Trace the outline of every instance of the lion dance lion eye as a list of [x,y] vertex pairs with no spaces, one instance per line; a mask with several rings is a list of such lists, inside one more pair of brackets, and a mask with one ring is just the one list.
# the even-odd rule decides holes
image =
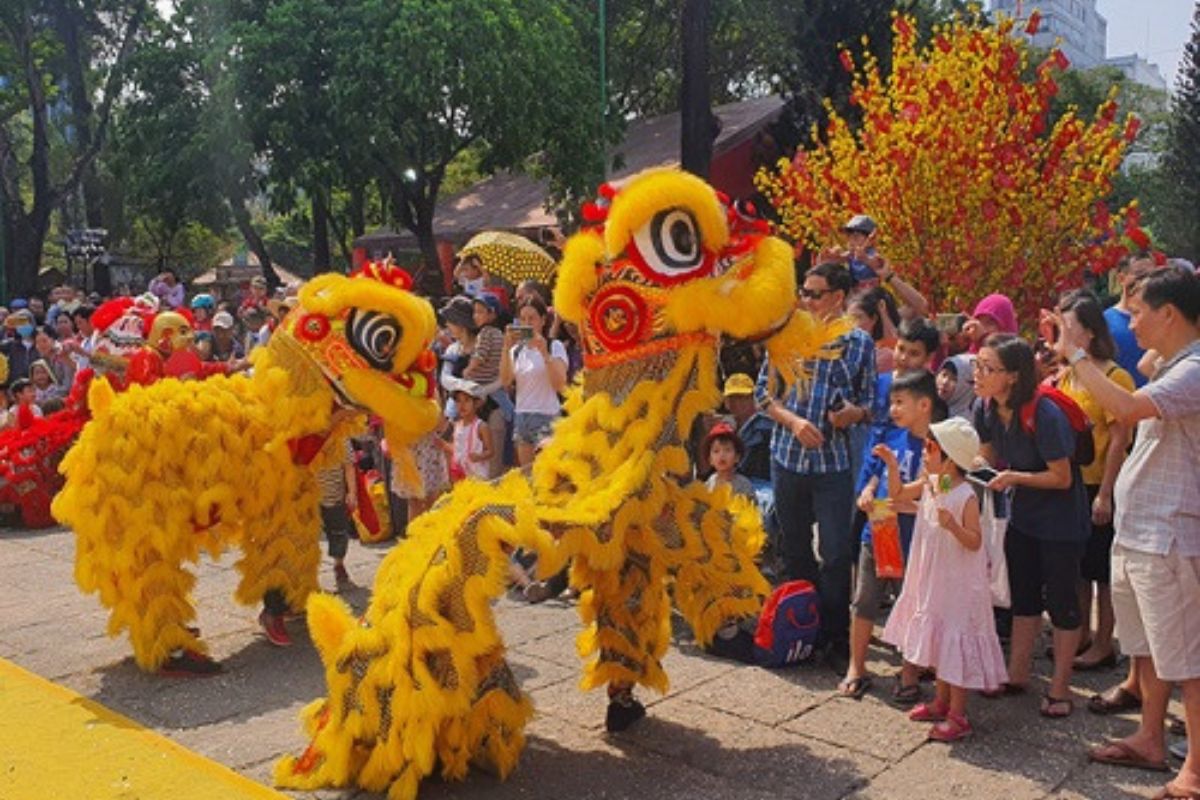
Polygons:
[[403,330],[399,322],[389,315],[378,312],[355,309],[350,312],[347,322],[347,337],[354,350],[371,364],[374,369],[391,371],[393,358],[401,340]]
[[669,281],[690,278],[707,269],[709,260],[701,246],[699,226],[695,218],[688,210],[676,207],[659,211],[634,234],[634,246],[636,257],[642,265],[657,277]]

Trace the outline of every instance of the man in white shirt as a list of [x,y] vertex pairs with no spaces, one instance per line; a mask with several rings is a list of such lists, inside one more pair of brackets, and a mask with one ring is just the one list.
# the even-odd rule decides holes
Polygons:
[[1115,539],[1112,554],[1112,594],[1118,634],[1123,651],[1137,659],[1142,703],[1141,725],[1133,735],[1092,750],[1089,755],[1093,761],[1130,766],[1165,768],[1165,715],[1173,683],[1182,686],[1190,751],[1180,771],[1160,797],[1200,797],[1200,505],[1200,472],[1196,465],[1196,443],[1200,441],[1200,278],[1184,269],[1172,267],[1149,274],[1136,284],[1128,302],[1132,329],[1141,347],[1159,353],[1159,365],[1149,384],[1131,393],[1110,380],[1086,356],[1087,332],[1059,315],[1060,339],[1057,349],[1070,365],[1076,379],[1107,410],[1126,423],[1138,423],[1136,441],[1115,485]]

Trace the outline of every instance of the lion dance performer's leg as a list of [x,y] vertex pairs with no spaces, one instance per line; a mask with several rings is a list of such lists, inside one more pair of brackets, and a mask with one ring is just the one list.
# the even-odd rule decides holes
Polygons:
[[513,474],[494,486],[469,481],[409,525],[408,538],[397,546],[379,567],[371,603],[360,624],[338,598],[316,594],[308,602],[308,624],[325,666],[329,695],[306,709],[305,722],[312,743],[300,758],[286,758],[275,767],[278,784],[296,789],[356,785],[371,791],[387,791],[392,800],[414,798],[420,781],[440,763],[444,778],[463,778],[471,762],[485,763],[503,777],[514,767],[524,742],[523,729],[533,710],[518,688],[505,661],[490,602],[504,592],[509,548],[517,545],[537,550],[551,561],[555,556],[552,540],[535,527],[528,487],[519,475]]
[[762,528],[754,507],[739,501],[727,510],[713,503],[729,503],[727,495],[712,494],[700,483],[680,488],[668,483],[666,509],[649,528],[632,523],[623,529],[626,557],[617,569],[594,569],[586,555],[576,555],[572,583],[585,588],[580,607],[584,621],[594,626],[580,636],[580,652],[585,656],[597,654],[597,660],[588,665],[583,684],[585,689],[607,684],[611,700],[606,721],[609,730],[620,731],[640,718],[645,711],[629,694],[634,683],[665,692],[669,683],[661,665],[670,639],[670,605],[665,586],[673,576],[675,603],[692,626],[699,642],[707,647],[719,630],[737,620],[757,614],[770,587],[753,563],[763,540]]
[[284,605],[284,609],[272,609],[272,613],[282,613],[286,608],[303,609],[309,594],[319,590],[318,571],[321,557],[320,542],[322,529],[319,513],[319,491],[312,471],[289,468],[287,453],[261,452],[253,455],[255,474],[277,476],[280,483],[273,487],[264,487],[256,496],[257,505],[244,514],[242,543],[243,557],[236,563],[241,577],[235,596],[240,603],[251,605],[259,604],[269,593]]
[[572,584],[583,589],[579,606],[581,618],[589,627],[579,635],[578,648],[583,658],[596,657],[586,665],[581,685],[585,690],[607,685],[610,699],[606,725],[610,731],[622,730],[644,715],[644,708],[632,698],[631,689],[637,683],[664,693],[668,687],[668,680],[661,662],[670,641],[670,603],[666,591],[667,570],[664,560],[654,555],[658,547],[654,530],[635,525],[625,529],[623,534],[625,557],[615,568],[597,568],[593,555],[582,553],[575,556],[572,568]]
[[[196,578],[182,565],[198,559],[201,547],[217,548],[208,531],[197,528],[192,503],[166,489],[156,479],[159,464],[150,456],[160,432],[148,423],[155,400],[144,393],[129,396],[124,414],[108,414],[113,395],[108,382],[96,381],[90,395],[94,418],[61,464],[68,481],[52,505],[56,518],[73,529],[76,535],[76,580],[82,591],[98,593],[101,603],[111,611],[107,632],[114,637],[127,628],[138,666],[154,672],[166,663],[175,649],[203,653],[205,649],[188,627],[196,614],[189,597]],[[130,418],[143,420],[139,427],[127,424]]]

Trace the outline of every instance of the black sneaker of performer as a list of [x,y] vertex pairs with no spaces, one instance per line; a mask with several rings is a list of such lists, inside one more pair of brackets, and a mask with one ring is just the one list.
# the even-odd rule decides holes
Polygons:
[[631,690],[626,689],[611,697],[607,710],[605,726],[607,731],[611,733],[617,733],[625,730],[645,716],[645,708],[640,702],[633,698]]
[[221,664],[204,654],[191,650],[181,650],[174,652],[160,668],[158,674],[165,677],[207,677],[224,672]]

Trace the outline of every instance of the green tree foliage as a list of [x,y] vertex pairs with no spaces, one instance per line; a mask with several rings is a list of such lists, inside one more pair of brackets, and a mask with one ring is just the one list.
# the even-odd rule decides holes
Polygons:
[[417,237],[428,269],[425,284],[431,291],[440,284],[433,230],[433,211],[449,166],[467,148],[475,148],[485,170],[522,165],[535,154],[534,169],[549,177],[556,195],[567,196],[596,184],[599,164],[587,154],[595,152],[600,135],[594,81],[579,53],[586,52],[580,33],[585,20],[569,15],[580,9],[552,0],[434,0],[418,3],[392,0],[363,0],[346,9],[337,22],[353,37],[353,45],[341,48],[329,91],[352,123],[342,145],[362,155],[374,170],[396,221]]
[[[0,108],[0,192],[2,196],[7,293],[22,294],[33,291],[53,213],[83,184],[106,140],[113,104],[123,87],[124,70],[138,40],[138,33],[149,11],[143,0],[7,0],[0,5]],[[89,208],[90,223],[97,223],[95,208]]]
[[1162,161],[1162,186],[1161,219],[1155,221],[1155,232],[1162,246],[1172,255],[1182,256],[1195,261],[1200,260],[1200,189],[1200,79],[1200,4],[1197,4],[1193,19],[1191,38],[1186,46],[1183,67],[1173,97],[1167,145]]
[[130,96],[118,113],[112,147],[105,164],[119,184],[126,227],[113,232],[136,246],[136,251],[153,250],[160,268],[181,266],[180,260],[196,258],[197,227],[222,231],[231,219],[219,182],[215,179],[219,168],[216,161],[225,154],[214,149],[206,128],[210,97],[197,76],[202,59],[199,42],[183,35],[176,21],[156,18],[149,26],[147,42],[132,59],[129,72]]

